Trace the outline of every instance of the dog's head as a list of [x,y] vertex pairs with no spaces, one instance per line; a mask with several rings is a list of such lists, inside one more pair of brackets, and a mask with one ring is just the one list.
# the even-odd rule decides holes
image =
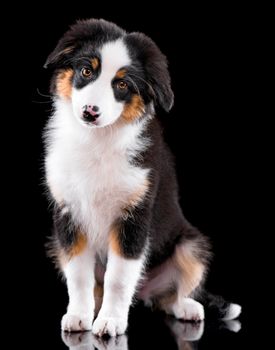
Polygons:
[[92,19],[78,22],[70,28],[59,41],[57,46],[47,59],[45,66],[55,70],[52,82],[52,92],[57,98],[66,99],[71,101],[74,113],[77,119],[84,125],[95,127],[101,127],[112,124],[120,118],[130,122],[143,116],[152,102],[161,106],[164,110],[169,111],[173,104],[173,93],[170,86],[170,78],[167,66],[167,60],[153,41],[142,33],[132,33],[128,34],[123,30],[114,24],[103,20]]

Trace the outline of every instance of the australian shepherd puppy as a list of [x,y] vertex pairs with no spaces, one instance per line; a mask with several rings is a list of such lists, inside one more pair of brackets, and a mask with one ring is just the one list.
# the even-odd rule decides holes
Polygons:
[[210,250],[208,239],[186,220],[179,205],[177,181],[171,153],[163,140],[160,124],[155,117],[155,106],[159,106],[168,112],[174,104],[166,58],[151,39],[140,33],[127,33],[113,23],[92,19],[78,22],[67,31],[48,58],[45,66],[54,70],[51,88],[54,99],[54,113],[50,119],[45,133],[46,145],[46,180],[54,206],[54,232],[51,244],[51,251],[66,279],[69,297],[67,312],[62,319],[62,329],[66,331],[92,330],[94,334],[114,336],[126,332],[129,309],[135,297],[180,319],[191,321],[200,321],[204,319],[204,306],[195,299],[212,307],[221,318],[230,319],[237,317],[241,309],[239,305],[226,303],[203,292],[201,288],[207,273]]

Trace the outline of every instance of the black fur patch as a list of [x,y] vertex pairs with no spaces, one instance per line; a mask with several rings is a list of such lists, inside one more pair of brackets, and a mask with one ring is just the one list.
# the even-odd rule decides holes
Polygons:
[[69,252],[72,246],[77,242],[78,234],[78,228],[74,223],[72,219],[71,214],[69,213],[62,214],[62,212],[60,208],[55,208],[53,216],[54,226],[54,236],[57,241],[58,241],[58,245],[66,252]]
[[124,220],[119,221],[116,226],[119,230],[118,235],[118,243],[120,247],[122,253],[124,257],[129,258],[139,258],[144,251],[144,250],[149,232],[151,218],[151,214],[149,210],[147,205],[143,202],[128,213],[128,218]]

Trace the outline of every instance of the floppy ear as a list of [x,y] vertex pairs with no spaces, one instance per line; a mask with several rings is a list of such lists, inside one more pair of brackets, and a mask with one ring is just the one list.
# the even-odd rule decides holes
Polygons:
[[153,99],[155,104],[159,104],[167,113],[172,107],[174,102],[174,96],[173,92],[171,88],[171,81],[166,57],[162,53],[155,43],[151,39],[145,35],[141,33],[129,33],[125,39],[130,48],[130,54],[134,55],[142,62],[144,70],[146,75],[146,79],[151,87],[149,90],[149,93]]
[[61,66],[68,66],[69,64],[69,60],[75,48],[73,44],[70,42],[62,38],[58,43],[56,47],[48,57],[43,67],[46,68],[55,68]]

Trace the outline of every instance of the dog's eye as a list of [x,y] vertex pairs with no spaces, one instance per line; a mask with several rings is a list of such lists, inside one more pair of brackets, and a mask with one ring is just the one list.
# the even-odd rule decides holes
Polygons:
[[121,82],[120,80],[117,84],[117,89],[122,90],[126,90],[128,87],[127,83],[121,80]]
[[90,69],[86,67],[84,67],[83,69],[82,67],[81,74],[84,78],[89,78],[92,76],[92,72],[91,69]]

